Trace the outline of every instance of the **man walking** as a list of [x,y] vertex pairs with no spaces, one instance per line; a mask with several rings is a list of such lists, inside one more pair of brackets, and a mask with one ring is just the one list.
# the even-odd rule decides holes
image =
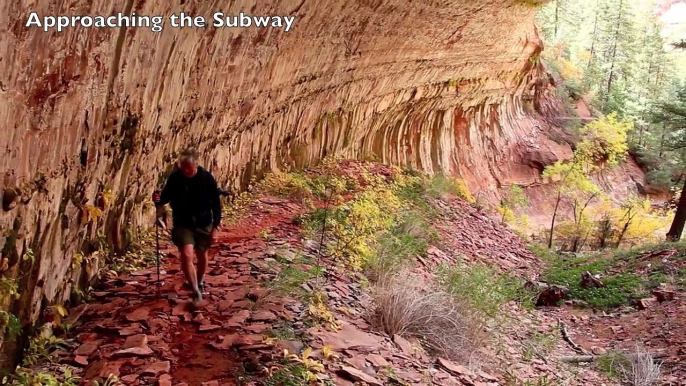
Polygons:
[[[169,203],[172,209],[173,221],[172,240],[179,250],[181,257],[181,266],[187,281],[193,292],[193,305],[198,306],[202,300],[202,294],[205,290],[203,281],[207,266],[207,251],[216,238],[217,230],[221,221],[221,207],[218,187],[215,179],[211,173],[198,165],[197,160],[198,156],[195,150],[190,149],[183,151],[178,162],[178,167],[168,178],[162,192],[154,191],[153,200],[158,207]],[[198,263],[196,269],[193,264],[193,251],[197,257]]]

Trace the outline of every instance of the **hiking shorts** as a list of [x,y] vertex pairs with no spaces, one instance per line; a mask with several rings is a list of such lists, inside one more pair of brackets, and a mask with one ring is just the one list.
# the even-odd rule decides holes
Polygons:
[[211,241],[210,240],[210,234],[212,229],[212,225],[208,225],[210,226],[198,228],[192,228],[175,226],[172,230],[171,234],[173,243],[180,249],[187,245],[193,245],[197,250],[206,251],[210,248]]

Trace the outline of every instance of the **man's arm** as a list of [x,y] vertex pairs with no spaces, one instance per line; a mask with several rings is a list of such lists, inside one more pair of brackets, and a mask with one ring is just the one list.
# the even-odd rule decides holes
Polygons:
[[160,200],[156,205],[161,206],[168,204],[171,200],[173,196],[174,186],[173,188],[174,183],[173,174],[169,176],[161,193]]
[[218,228],[221,222],[221,218],[222,214],[221,207],[220,195],[218,186],[214,177],[209,171],[207,174],[209,181],[209,185],[210,185],[208,193],[210,197],[207,198],[211,200],[212,205],[213,221],[213,227]]

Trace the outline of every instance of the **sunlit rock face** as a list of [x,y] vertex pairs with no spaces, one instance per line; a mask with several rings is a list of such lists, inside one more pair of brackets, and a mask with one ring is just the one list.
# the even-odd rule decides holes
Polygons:
[[[56,2],[45,0],[0,1],[0,147],[5,150],[0,162],[7,209],[0,212],[4,268],[8,276],[19,278],[22,295],[18,301],[1,306],[19,315],[24,323],[38,319],[43,306],[65,302],[76,285],[82,285],[92,276],[77,265],[72,269],[72,256],[101,231],[117,249],[126,243],[127,230],[152,224],[148,198],[177,152],[189,145],[201,150],[203,163],[225,187],[239,188],[266,172],[308,166],[328,155],[352,157],[374,156],[384,162],[461,176],[474,193],[494,199],[496,187],[513,182],[524,183],[536,180],[542,167],[571,154],[569,148],[548,139],[549,128],[536,112],[555,113],[545,100],[552,89],[537,60],[542,47],[533,24],[535,9],[514,0],[454,1],[366,0],[344,1],[165,1],[149,0]],[[149,28],[69,28],[59,33],[24,27],[31,11],[44,15],[111,15],[119,12],[165,16],[181,12],[205,16],[210,24],[213,13],[296,16],[291,30],[264,28],[171,28],[167,23],[162,33],[151,32]],[[105,208],[101,217],[82,225],[80,214],[97,205]],[[104,188],[112,191],[112,200],[107,205],[97,196]],[[31,248],[35,259],[20,258]]]

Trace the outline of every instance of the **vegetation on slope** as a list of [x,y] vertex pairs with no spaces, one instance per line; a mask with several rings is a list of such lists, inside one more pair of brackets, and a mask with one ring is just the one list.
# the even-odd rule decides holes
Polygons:
[[[463,361],[484,344],[484,327],[498,316],[503,303],[515,300],[531,303],[531,296],[523,287],[523,279],[499,275],[494,269],[481,265],[466,265],[458,264],[440,267],[432,280],[428,282],[411,274],[417,265],[417,258],[427,258],[427,246],[440,243],[440,238],[430,225],[437,212],[431,201],[456,197],[474,202],[464,183],[457,179],[440,176],[430,178],[413,171],[382,167],[371,164],[343,164],[342,171],[329,162],[323,169],[311,174],[295,173],[269,176],[262,185],[268,192],[304,202],[311,206],[311,211],[297,220],[303,224],[305,235],[310,239],[323,241],[322,258],[335,264],[348,273],[362,272],[369,281],[375,304],[371,317],[377,327],[392,336],[397,334],[409,338],[418,338],[431,350],[447,358]],[[303,272],[284,274],[278,281],[292,288],[298,287],[297,277],[303,280],[313,277]]]
[[[536,17],[547,47],[543,54],[549,66],[563,78],[568,97],[574,102],[582,98],[589,102],[595,115],[615,115],[620,119],[632,123],[626,133],[629,150],[648,173],[650,187],[640,187],[647,191],[671,192],[678,198],[686,181],[684,134],[686,95],[686,72],[682,66],[686,53],[669,44],[666,28],[655,13],[658,3],[654,1],[637,3],[624,0],[601,1],[585,0],[556,0],[543,7]],[[682,209],[675,215],[668,237],[674,241],[680,238],[686,218],[686,199],[678,206]],[[567,128],[575,130],[579,126]]]

